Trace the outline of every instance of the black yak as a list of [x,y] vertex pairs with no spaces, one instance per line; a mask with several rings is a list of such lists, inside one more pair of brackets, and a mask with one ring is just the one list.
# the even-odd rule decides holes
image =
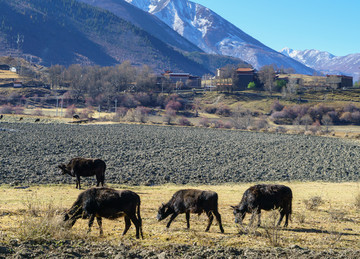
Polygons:
[[97,186],[101,183],[102,186],[104,186],[104,182],[105,176],[106,165],[104,161],[100,159],[84,158],[78,157],[70,160],[70,161],[67,165],[63,164],[58,165],[62,172],[62,174],[68,174],[73,177],[76,177],[76,188],[77,188],[81,189],[80,180],[80,176],[92,176],[96,175],[97,183],[96,187]]
[[242,223],[246,213],[252,213],[249,226],[253,223],[255,214],[259,215],[258,216],[258,227],[260,224],[261,210],[265,210],[280,209],[280,217],[277,224],[279,226],[284,216],[286,216],[284,227],[288,226],[288,219],[292,212],[292,199],[293,197],[291,189],[289,187],[282,185],[260,184],[251,187],[246,190],[243,195],[241,202],[236,206],[232,206],[235,219],[235,223]]
[[138,194],[129,190],[118,191],[110,188],[95,188],[95,187],[80,193],[77,199],[72,206],[66,213],[64,216],[64,221],[68,222],[68,226],[72,228],[78,218],[89,219],[88,227],[89,226],[88,230],[90,233],[95,217],[97,221],[100,229],[100,235],[103,235],[102,222],[102,217],[109,219],[115,219],[124,216],[125,220],[125,228],[122,235],[125,235],[130,227],[132,221],[136,228],[136,238],[139,238],[139,233],[143,239],[142,226],[142,220],[140,214],[140,198]]
[[186,214],[187,228],[190,228],[190,213],[200,214],[205,212],[209,219],[207,227],[205,231],[209,231],[211,225],[215,214],[215,216],[218,222],[221,232],[224,233],[221,221],[221,216],[218,211],[218,196],[216,192],[210,191],[205,191],[193,189],[184,189],[176,192],[172,197],[168,203],[164,204],[159,208],[157,218],[159,221],[164,219],[170,215],[171,217],[166,227],[169,228],[172,221],[180,214],[184,213]]

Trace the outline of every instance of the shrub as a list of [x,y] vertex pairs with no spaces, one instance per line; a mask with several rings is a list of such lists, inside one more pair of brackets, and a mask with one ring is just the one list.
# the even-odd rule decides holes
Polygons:
[[352,120],[351,112],[347,111],[347,112],[342,113],[340,117],[340,120],[344,122],[345,123],[350,123]]
[[174,119],[176,116],[176,111],[172,109],[166,109],[165,112],[165,114],[163,118],[163,121],[168,124],[171,124]]
[[209,113],[210,114],[215,114],[217,109],[215,105],[209,105],[205,107],[205,112]]
[[146,123],[150,109],[146,107],[140,106],[135,109],[135,115],[134,113],[135,118],[138,122],[145,123]]
[[229,129],[233,128],[233,123],[230,121],[228,121],[224,123],[224,128]]
[[209,127],[210,123],[209,119],[207,118],[201,118],[199,123],[201,127],[202,126],[205,127]]
[[75,113],[76,115],[77,111],[75,105],[71,105],[67,107],[65,111],[65,118],[72,118]]
[[332,220],[337,221],[343,221],[346,215],[346,213],[342,210],[330,210],[329,213]]
[[46,242],[50,239],[77,239],[82,237],[77,234],[74,235],[72,232],[67,230],[62,222],[61,213],[61,209],[54,207],[52,203],[46,204],[42,204],[36,200],[32,199],[26,202],[26,208],[18,230],[19,238],[24,241]]
[[253,123],[256,130],[264,129],[268,128],[268,123],[266,119],[265,118],[261,118],[259,119],[254,121]]
[[315,196],[313,197],[312,197],[308,199],[303,201],[305,205],[308,210],[316,210],[319,206],[323,204],[324,202],[320,196]]
[[165,110],[171,109],[175,111],[178,111],[182,106],[183,105],[179,102],[174,100],[170,100],[166,105],[165,109],[167,109]]
[[123,95],[122,102],[121,101],[122,105],[123,106],[129,108],[134,108],[140,105],[139,101],[137,100],[136,99],[132,94],[128,93],[127,93]]
[[186,118],[185,117],[181,117],[180,119],[179,117],[178,123],[179,125],[186,126],[191,126],[191,122]]
[[349,104],[347,105],[343,108],[344,113],[345,112],[348,112],[353,113],[351,112],[359,111],[359,108],[357,107],[353,104]]
[[215,114],[216,113],[218,115],[226,116],[230,116],[231,112],[230,108],[227,105],[223,104],[218,104],[220,105],[217,105]]
[[88,119],[92,118],[92,117],[95,112],[94,108],[90,106],[87,107],[80,112],[79,115],[81,119]]
[[151,95],[150,97],[149,93],[141,92],[142,93],[137,93],[135,97],[136,100],[143,106],[151,106],[152,104],[151,99]]
[[295,216],[299,222],[300,223],[305,223],[306,215],[303,213],[296,213]]
[[13,106],[13,112],[16,114],[24,114],[24,107],[19,106],[15,106],[14,108]]
[[43,113],[41,109],[40,108],[36,108],[32,113],[33,115],[38,116],[43,116]]
[[14,111],[13,106],[9,104],[5,104],[1,106],[0,109],[0,113],[5,114],[12,114]]
[[284,105],[280,104],[278,100],[274,101],[274,102],[271,107],[271,111],[275,111],[277,112],[281,111],[284,107]]
[[124,118],[125,120],[126,121],[131,122],[135,122],[136,120],[135,111],[136,110],[132,108],[128,110]]
[[270,245],[275,247],[279,247],[280,246],[281,236],[280,228],[277,224],[278,212],[278,210],[273,210],[269,213],[271,214],[264,220],[263,228],[264,226],[265,233]]
[[213,128],[222,128],[224,127],[224,123],[220,120],[214,120],[210,122],[210,127]]
[[355,203],[354,203],[356,208],[359,209],[360,209],[360,194],[359,192],[355,198]]

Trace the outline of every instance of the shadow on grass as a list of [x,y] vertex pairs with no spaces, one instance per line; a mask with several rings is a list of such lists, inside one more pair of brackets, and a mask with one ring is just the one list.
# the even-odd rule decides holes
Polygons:
[[354,233],[348,233],[333,231],[322,230],[311,228],[298,228],[294,229],[282,229],[285,231],[289,231],[303,233],[311,233],[328,234],[337,234],[345,236],[360,236],[360,234]]

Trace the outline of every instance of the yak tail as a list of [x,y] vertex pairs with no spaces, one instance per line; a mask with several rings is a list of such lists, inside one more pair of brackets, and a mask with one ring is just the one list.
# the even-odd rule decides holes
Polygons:
[[140,229],[140,233],[142,238],[143,238],[142,223],[142,219],[140,213],[140,205],[141,203],[140,198],[137,205],[137,216],[139,221]]

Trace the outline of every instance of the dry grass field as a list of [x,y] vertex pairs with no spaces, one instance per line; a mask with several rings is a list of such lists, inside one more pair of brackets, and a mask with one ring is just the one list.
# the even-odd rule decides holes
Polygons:
[[16,72],[12,72],[8,70],[0,70],[0,79],[15,79],[19,78],[19,76]]
[[[235,224],[230,205],[238,204],[244,191],[253,184],[189,186],[168,185],[147,187],[143,186],[133,187],[110,185],[117,189],[130,189],[138,193],[142,199],[141,210],[143,224],[144,240],[135,241],[135,230],[133,225],[125,237],[121,236],[124,226],[124,219],[112,221],[108,220],[103,220],[104,236],[100,238],[97,225],[95,221],[91,234],[87,235],[87,220],[78,220],[72,230],[68,231],[61,228],[61,213],[73,203],[80,191],[75,189],[73,185],[47,185],[33,186],[23,189],[15,189],[9,186],[0,186],[0,242],[8,243],[15,239],[23,241],[36,240],[73,240],[81,239],[112,244],[123,243],[142,248],[164,249],[175,245],[190,245],[210,247],[248,247],[257,249],[267,247],[290,247],[295,246],[315,250],[340,249],[360,249],[360,184],[356,183],[293,182],[284,184],[292,188],[294,197],[292,220],[287,228],[274,228],[274,213],[278,217],[278,212],[262,212],[262,228],[246,228],[250,215],[246,215],[244,228]],[[179,215],[168,230],[165,226],[169,218],[160,223],[156,219],[157,209],[163,202],[167,202],[174,192],[183,188],[196,188],[216,191],[219,195],[219,208],[222,218],[225,234],[221,234],[217,223],[213,224],[208,233],[205,232],[207,218],[204,214],[200,216],[192,215],[190,221],[191,228],[186,230],[185,215]]]

